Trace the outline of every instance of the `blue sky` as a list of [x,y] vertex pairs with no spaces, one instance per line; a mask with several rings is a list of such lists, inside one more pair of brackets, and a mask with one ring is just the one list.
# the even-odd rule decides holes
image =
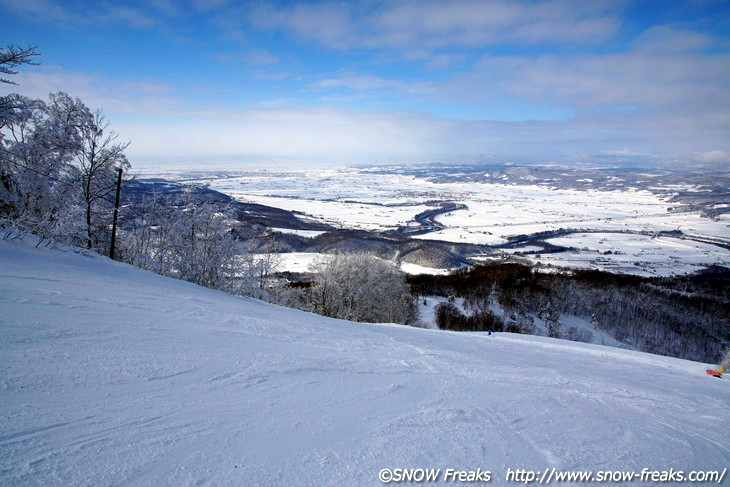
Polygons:
[[228,165],[271,162],[342,163],[458,161],[583,162],[635,164],[699,163],[727,167],[730,163],[730,2],[717,0],[657,1],[586,0],[460,1],[282,1],[174,0],[116,1],[0,0],[1,43],[39,46],[41,66],[27,67],[13,79],[20,85],[0,88],[41,98],[60,89],[105,112],[122,139],[132,141],[127,153],[133,165]]

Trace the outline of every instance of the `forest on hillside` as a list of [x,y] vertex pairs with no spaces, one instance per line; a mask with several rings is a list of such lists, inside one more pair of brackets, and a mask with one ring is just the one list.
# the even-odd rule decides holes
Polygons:
[[730,343],[730,270],[723,268],[712,269],[696,275],[679,277],[651,278],[586,270],[547,273],[518,263],[504,263],[464,268],[445,276],[420,275],[408,277],[408,282],[414,295],[464,298],[465,312],[445,303],[437,309],[437,323],[443,329],[480,331],[488,330],[535,334],[534,318],[538,317],[546,323],[549,336],[589,342],[584,331],[562,326],[561,317],[576,316],[589,320],[593,327],[638,350],[716,364]]

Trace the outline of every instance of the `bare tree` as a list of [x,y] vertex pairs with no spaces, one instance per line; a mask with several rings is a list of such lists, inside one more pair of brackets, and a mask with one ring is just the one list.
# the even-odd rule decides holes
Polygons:
[[204,203],[196,205],[188,205],[177,220],[173,237],[173,249],[177,256],[176,270],[179,278],[208,287],[228,291],[231,283],[236,249],[235,241],[230,233],[230,226],[227,222],[229,217],[225,212],[221,212],[213,204]]
[[70,162],[81,149],[80,127],[89,121],[91,114],[81,101],[60,92],[50,95],[48,103],[29,99],[16,94],[7,95],[6,100],[10,100],[10,109],[3,114],[2,121],[5,129],[0,135],[0,214],[17,228],[33,232],[44,238],[70,241],[79,234],[77,207],[78,199],[70,180]]
[[560,315],[557,307],[549,300],[540,311],[538,314],[539,318],[544,321],[547,328],[547,336],[555,338],[562,338]]
[[252,240],[241,246],[241,252],[237,257],[236,271],[238,284],[236,291],[239,294],[277,302],[280,298],[286,301],[289,297],[281,296],[274,297],[271,293],[281,294],[277,288],[279,283],[273,276],[281,264],[282,258],[273,239],[265,237]]
[[[37,46],[31,46],[24,49],[13,45],[8,45],[5,50],[0,50],[0,74],[5,75],[14,75],[18,73],[13,68],[23,65],[38,65],[39,63],[34,62],[32,58],[41,54],[37,50]],[[6,78],[0,78],[0,83],[11,84],[15,85],[18,84]]]
[[2,128],[6,129],[0,132],[0,179],[2,186],[0,196],[2,200],[2,213],[13,220],[26,219],[36,211],[37,201],[45,195],[47,186],[46,181],[50,175],[44,159],[45,150],[40,143],[43,139],[38,128],[44,116],[46,106],[41,100],[33,100],[14,94],[5,97],[13,107],[2,114]]
[[[14,75],[18,73],[14,68],[23,65],[39,65],[31,59],[39,54],[36,47],[30,47],[23,49],[10,44],[6,49],[0,49],[0,75]],[[24,104],[19,102],[19,95],[11,94],[4,96],[0,96],[0,129],[6,126],[6,119],[23,108]],[[4,77],[0,77],[0,83],[5,84],[18,85],[13,81]],[[0,141],[2,138],[2,133],[0,133]]]
[[164,275],[170,275],[169,271],[163,267],[157,254],[161,246],[161,242],[167,240],[166,236],[172,232],[167,228],[173,223],[169,216],[171,207],[161,203],[161,197],[156,191],[144,196],[139,204],[125,206],[122,211],[119,219],[125,223],[120,231],[120,259],[135,266]]
[[121,237],[121,258],[125,261],[160,274],[196,283],[204,286],[229,292],[237,290],[235,273],[239,248],[231,233],[230,216],[225,208],[221,209],[210,203],[195,202],[192,194],[195,188],[189,188],[181,202],[161,198],[154,194],[146,199],[136,209],[134,215],[125,215],[128,228],[123,231]]
[[310,297],[313,310],[321,315],[363,322],[390,322],[408,324],[415,322],[417,318],[417,307],[402,272],[392,263],[375,257],[366,253],[354,253],[350,254],[334,254],[315,261],[311,270],[315,273],[314,282],[310,290]]
[[[25,133],[31,131],[32,121],[38,117],[38,112],[43,110],[45,104],[38,100],[32,100],[17,94],[13,93],[0,97],[0,128],[10,132],[11,141],[7,141],[5,132],[0,129],[0,182],[4,191],[0,196],[0,212],[4,213],[9,210],[13,194],[18,189],[12,176],[16,168],[11,166],[14,146],[18,144],[18,139],[25,139]],[[31,47],[24,50],[11,45],[5,49],[0,49],[0,74],[13,75],[18,73],[11,68],[24,64],[36,64],[31,61],[31,57],[39,54]],[[11,84],[17,84],[6,78],[0,78],[0,83]]]
[[72,163],[73,178],[79,187],[85,216],[86,244],[88,248],[99,247],[107,242],[106,233],[109,219],[110,203],[108,199],[116,187],[116,168],[128,169],[130,165],[124,153],[130,142],[117,143],[118,134],[109,128],[109,123],[101,111],[97,110],[87,122],[80,126],[81,143],[82,147]]
[[[36,233],[42,237],[84,244],[88,248],[101,249],[107,245],[109,196],[115,188],[117,168],[127,169],[130,165],[123,152],[130,143],[117,143],[117,133],[109,129],[109,124],[100,110],[93,113],[78,99],[61,92],[50,94],[48,103],[13,94],[0,97],[0,218],[9,227]],[[0,49],[0,75],[15,75],[17,66],[37,64],[32,59],[39,54],[36,47],[20,48],[10,45],[5,49]],[[0,83],[17,84],[8,78],[2,77]]]

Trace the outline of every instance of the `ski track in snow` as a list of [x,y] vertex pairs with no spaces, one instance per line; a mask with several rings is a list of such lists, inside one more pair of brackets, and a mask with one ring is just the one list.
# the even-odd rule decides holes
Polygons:
[[380,485],[378,473],[381,468],[448,468],[492,471],[492,485],[503,485],[507,468],[579,470],[720,470],[730,466],[730,381],[705,376],[706,364],[593,345],[501,333],[492,335],[446,332],[391,325],[360,324],[331,319],[220,293],[156,275],[102,258],[34,247],[18,240],[0,242],[0,485],[158,485],[337,486]]

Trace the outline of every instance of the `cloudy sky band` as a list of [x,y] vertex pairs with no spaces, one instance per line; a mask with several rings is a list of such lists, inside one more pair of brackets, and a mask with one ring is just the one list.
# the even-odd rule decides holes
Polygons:
[[519,160],[539,162],[604,160],[622,154],[622,162],[655,163],[668,160],[730,165],[730,10],[726,2],[709,0],[665,1],[372,1],[188,1],[154,0],[119,3],[41,0],[18,2],[0,0],[8,43],[40,46],[42,66],[25,69],[11,90],[38,97],[60,88],[96,107],[103,107],[122,137],[133,140],[128,153],[133,160],[202,162],[216,160],[306,160],[326,162],[422,162],[432,160]]

